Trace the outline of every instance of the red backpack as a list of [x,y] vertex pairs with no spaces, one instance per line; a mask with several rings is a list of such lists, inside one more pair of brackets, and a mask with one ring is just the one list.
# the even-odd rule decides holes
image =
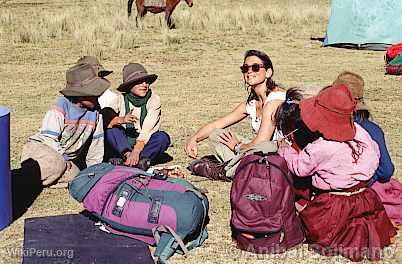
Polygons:
[[385,57],[386,64],[387,64],[393,59],[400,53],[402,52],[402,43],[400,43],[392,45],[387,49]]
[[281,253],[294,246],[298,245],[304,241],[304,234],[301,222],[296,212],[295,206],[292,177],[288,170],[287,165],[284,159],[275,153],[271,153],[267,155],[250,154],[242,159],[237,169],[234,177],[230,195],[232,212],[231,220],[232,238],[240,249],[262,254],[271,253]]

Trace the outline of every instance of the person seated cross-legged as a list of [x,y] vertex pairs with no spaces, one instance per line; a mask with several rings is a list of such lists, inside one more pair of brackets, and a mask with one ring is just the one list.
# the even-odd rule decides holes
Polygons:
[[158,159],[162,156],[171,144],[170,136],[165,132],[159,130],[160,126],[161,108],[160,97],[151,91],[150,86],[157,78],[156,74],[148,74],[146,70],[141,64],[135,63],[131,63],[124,66],[123,71],[123,83],[116,89],[123,93],[117,96],[110,106],[103,109],[101,109],[106,121],[105,137],[107,146],[111,148],[106,150],[109,156],[121,159],[121,162],[128,166],[135,166],[146,171],[152,163],[158,163]]

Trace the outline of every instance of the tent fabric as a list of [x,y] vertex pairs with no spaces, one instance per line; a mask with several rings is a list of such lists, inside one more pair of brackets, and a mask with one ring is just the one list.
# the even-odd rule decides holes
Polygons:
[[402,1],[398,0],[331,0],[331,13],[323,46],[336,46],[348,48],[358,48],[380,50],[385,50],[389,45],[402,42]]

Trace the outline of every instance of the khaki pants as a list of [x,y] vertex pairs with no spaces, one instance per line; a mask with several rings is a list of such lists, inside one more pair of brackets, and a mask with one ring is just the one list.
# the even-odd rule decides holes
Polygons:
[[42,143],[33,141],[28,141],[24,146],[22,151],[21,158],[21,162],[22,172],[28,175],[36,173],[39,165],[40,180],[41,178],[43,186],[53,185],[50,187],[59,188],[67,187],[68,183],[80,172],[79,168],[74,164],[72,162],[72,167],[66,171],[67,163],[62,156],[57,152],[48,146]]
[[[219,135],[228,130],[222,129],[215,129],[210,135],[208,139],[210,148],[214,154],[217,159],[222,162],[228,162],[225,168],[226,176],[230,178],[233,178],[237,167],[241,159],[245,156],[252,153],[259,152],[267,153],[272,152],[277,152],[277,145],[271,141],[265,141],[246,149],[241,150],[240,153],[236,154],[225,145],[219,142]],[[248,142],[240,137],[236,135],[242,142]]]

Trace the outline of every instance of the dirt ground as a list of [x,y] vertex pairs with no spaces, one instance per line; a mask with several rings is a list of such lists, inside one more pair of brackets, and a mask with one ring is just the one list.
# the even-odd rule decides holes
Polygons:
[[[177,29],[168,32],[160,29],[160,16],[147,15],[143,30],[135,28],[132,18],[127,30],[125,9],[126,1],[109,2],[105,0],[95,1],[3,0],[0,5],[0,104],[11,108],[11,162],[14,175],[18,172],[21,149],[27,138],[37,130],[47,109],[60,96],[59,91],[65,86],[65,72],[80,56],[88,54],[99,56],[105,68],[115,71],[110,78],[114,89],[120,84],[122,67],[129,62],[142,62],[149,71],[159,75],[159,80],[151,87],[162,99],[162,126],[172,137],[174,144],[167,152],[175,159],[169,163],[185,167],[190,161],[183,151],[185,140],[200,126],[228,112],[247,97],[239,69],[245,51],[249,49],[259,49],[269,53],[274,65],[274,80],[288,87],[316,84],[323,86],[330,84],[341,70],[350,70],[362,74],[366,84],[366,97],[369,101],[374,121],[382,127],[386,136],[387,145],[396,169],[394,176],[402,181],[400,144],[401,140],[400,127],[402,120],[401,91],[401,77],[384,75],[384,52],[330,48],[322,48],[319,41],[310,40],[310,37],[324,37],[329,11],[329,1],[307,1],[309,10],[317,10],[317,16],[296,20],[295,16],[303,16],[303,10],[288,17],[271,18],[270,23],[248,18],[233,23],[221,22],[214,16],[207,17],[198,15],[197,19],[208,19],[206,28],[202,22],[190,20],[191,16],[209,9],[228,13],[235,4],[263,6],[269,10],[270,5],[285,13],[280,7],[292,6],[292,1],[267,0],[262,4],[256,0],[250,1],[199,1],[195,0],[192,10],[182,2],[173,15],[177,23]],[[346,259],[339,257],[326,258],[309,251],[305,245],[281,255],[256,255],[237,250],[231,242],[229,225],[230,211],[229,197],[230,183],[212,182],[188,174],[188,179],[197,186],[209,189],[210,210],[209,238],[202,247],[191,252],[188,257],[174,256],[170,263],[347,263]],[[9,255],[9,249],[22,247],[24,219],[32,217],[79,213],[83,207],[70,197],[67,190],[44,189],[26,212],[0,233],[0,263],[21,263],[21,257]],[[105,31],[97,28],[89,40],[84,38],[85,34],[77,28],[60,33],[50,31],[50,16],[55,15],[66,15],[64,30],[71,22],[71,12],[78,12],[76,25],[85,26],[82,13],[88,11],[90,20],[94,8],[100,12],[91,22],[103,25]],[[399,235],[395,243],[385,251],[385,259],[380,263],[402,263],[402,240]],[[246,135],[251,133],[248,120],[236,126],[235,131]],[[110,21],[115,26],[122,22],[121,34],[108,29]],[[39,35],[22,37],[25,27]],[[200,155],[207,154],[207,145],[202,143],[200,147]],[[45,37],[41,35],[41,27],[48,33]],[[122,42],[115,42],[121,36]],[[43,39],[34,40],[35,36]],[[322,18],[321,13],[328,14]]]

